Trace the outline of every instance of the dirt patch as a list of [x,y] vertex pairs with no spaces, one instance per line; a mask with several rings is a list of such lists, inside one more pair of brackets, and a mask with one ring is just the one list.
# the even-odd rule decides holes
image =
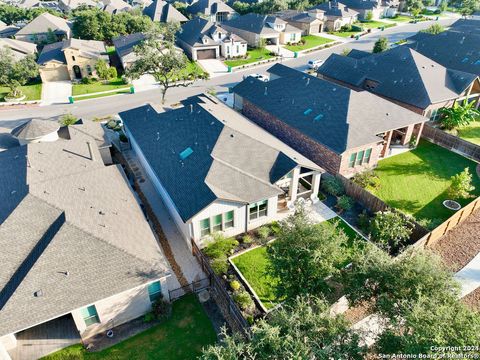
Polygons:
[[477,288],[477,289],[466,296],[461,301],[472,309],[480,312],[480,288]]
[[358,305],[354,307],[350,307],[344,314],[345,318],[352,324],[354,324],[358,322],[368,316],[372,314],[372,312],[371,308],[372,304],[369,302],[362,302],[364,303]]
[[471,214],[466,220],[451,230],[429,248],[441,256],[447,266],[451,268],[454,273],[458,271],[471,261],[480,251],[480,222],[480,208]]

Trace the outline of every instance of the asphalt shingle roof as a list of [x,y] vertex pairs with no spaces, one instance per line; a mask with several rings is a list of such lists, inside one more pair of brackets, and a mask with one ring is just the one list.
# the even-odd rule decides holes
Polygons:
[[233,88],[233,92],[262,110],[339,154],[349,149],[373,143],[382,140],[378,135],[390,130],[425,121],[425,118],[406,109],[367,92],[358,92],[297,71],[297,76],[288,75],[265,83],[253,78],[247,78]]
[[[229,20],[223,23],[224,25],[229,27],[243,30],[258,34],[277,34],[280,32],[275,30],[268,25],[269,23],[276,24],[282,24],[287,25],[286,21],[283,20],[278,17],[271,15],[263,15],[252,13],[250,13],[245,15]],[[292,30],[302,31],[292,26],[289,28]]]
[[60,127],[59,124],[52,121],[46,121],[41,119],[37,119],[33,118],[23,123],[12,130],[11,134],[17,138],[28,140],[30,140],[38,138],[54,132],[57,132]]
[[358,12],[355,11],[347,7],[343,4],[332,1],[328,1],[320,4],[312,8],[315,9],[323,10],[325,16],[342,17],[353,17],[358,15]]
[[141,33],[136,33],[128,35],[119,36],[112,39],[112,41],[116,51],[120,58],[122,58],[134,52],[134,47],[142,43],[145,38],[146,38],[145,34]]
[[185,22],[189,20],[181,13],[171,4],[165,1],[161,0],[154,0],[151,4],[144,8],[143,14],[150,17],[153,21],[164,22]]
[[188,12],[193,15],[201,14],[208,15],[214,15],[220,12],[224,12],[232,14],[236,11],[233,9],[224,2],[220,0],[198,0],[193,3],[186,8]]
[[374,81],[378,84],[368,91],[424,109],[431,104],[455,99],[475,80],[476,76],[471,74],[448,69],[406,46],[398,46],[398,47],[384,52],[359,59],[333,54],[319,67],[318,73],[327,77],[361,88],[366,79]]
[[90,40],[85,40],[70,38],[72,39],[65,40],[51,44],[45,46],[39,56],[37,63],[42,65],[50,61],[57,61],[63,63],[67,63],[64,54],[64,50],[68,48],[73,48],[78,50],[83,57],[92,58],[101,58],[108,61],[108,57],[104,43],[100,41]]
[[70,28],[68,22],[64,19],[53,15],[46,12],[41,14],[34,19],[24,27],[17,32],[16,35],[25,35],[41,33],[47,33],[50,29],[56,33],[61,33],[65,34],[70,33]]

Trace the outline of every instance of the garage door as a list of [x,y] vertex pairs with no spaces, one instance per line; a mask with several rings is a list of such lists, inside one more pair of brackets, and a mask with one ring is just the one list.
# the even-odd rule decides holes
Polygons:
[[198,60],[207,59],[212,59],[216,58],[216,50],[214,49],[206,49],[204,50],[197,50],[197,58]]
[[43,81],[61,81],[70,80],[70,78],[67,67],[65,66],[59,66],[61,67],[42,69],[41,72],[41,76]]

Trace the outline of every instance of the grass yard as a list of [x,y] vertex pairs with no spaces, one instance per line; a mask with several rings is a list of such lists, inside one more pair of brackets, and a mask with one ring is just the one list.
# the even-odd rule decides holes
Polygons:
[[480,120],[471,123],[468,125],[457,129],[458,135],[458,137],[478,145],[480,145]]
[[317,47],[328,43],[333,42],[333,40],[332,39],[324,38],[320,36],[310,35],[306,35],[308,36],[302,36],[302,40],[304,40],[306,44],[300,45],[302,44],[294,45],[289,45],[285,46],[285,48],[293,52],[305,50]]
[[202,348],[215,342],[216,335],[211,323],[199,302],[194,295],[188,295],[173,303],[173,309],[171,318],[160,324],[102,351],[96,352],[88,352],[79,344],[68,347],[43,358],[43,360],[61,360],[65,359],[90,360],[127,360],[131,359],[144,360],[160,359],[165,360],[173,360],[196,359],[201,353]]
[[95,94],[88,96],[84,96],[76,98],[73,100],[76,102],[85,100],[98,98],[121,94],[131,94],[130,89],[125,89],[127,90],[119,90],[114,92],[103,94]]
[[353,34],[353,36],[357,35],[361,33],[360,31],[337,31],[335,32],[329,32],[329,34],[341,37],[348,38],[352,36]]
[[[418,147],[414,150],[385,159],[380,161],[375,171],[380,180],[380,187],[372,192],[389,205],[414,216],[418,219],[439,219],[443,221],[452,215],[453,211],[447,209],[441,204],[447,197],[447,190],[450,185],[450,177],[460,172],[468,166],[474,179],[475,196],[480,195],[480,180],[476,174],[476,163],[446,149],[426,141],[421,141]],[[469,203],[471,199],[458,201],[463,205]]]
[[[42,83],[39,81],[28,85],[22,86],[20,88],[25,96],[27,97],[23,100],[25,101],[29,101],[42,99],[41,98]],[[0,86],[0,102],[6,101],[4,99],[4,98],[10,91],[9,87],[4,87]]]
[[387,18],[392,21],[401,23],[413,21],[413,17],[402,15],[398,15],[398,16],[391,18]]
[[[258,247],[232,259],[232,261],[237,267],[253,289],[263,304],[268,309],[270,309],[283,300],[277,298],[275,292],[275,287],[279,280],[266,273],[270,263],[267,256],[266,246]],[[343,230],[350,240],[346,252],[353,253],[357,246],[361,246],[360,236],[338,216],[327,221],[318,224],[318,226],[332,226],[336,222],[339,229]],[[348,265],[349,261],[348,259],[342,266]]]
[[236,59],[228,60],[224,61],[225,64],[232,67],[244,65],[256,62],[258,61],[270,59],[274,57],[274,56],[270,54],[270,50],[264,48],[262,49],[257,48],[255,49],[251,49],[247,51],[247,58],[245,59]]
[[359,25],[366,29],[374,29],[382,27],[387,28],[391,27],[396,26],[396,24],[383,22],[381,21],[377,21],[371,20],[373,21],[367,21],[358,23],[358,25]]
[[74,96],[87,94],[91,94],[99,92],[112,90],[129,87],[130,85],[124,83],[121,78],[117,78],[108,81],[106,84],[100,81],[90,84],[83,84],[81,83],[72,85],[72,95]]

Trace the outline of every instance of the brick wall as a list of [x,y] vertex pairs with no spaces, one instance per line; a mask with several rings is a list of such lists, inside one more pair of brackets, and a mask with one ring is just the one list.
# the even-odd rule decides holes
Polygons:
[[[370,169],[376,167],[380,158],[381,152],[383,148],[382,142],[370,144],[360,147],[349,150],[342,154],[342,160],[339,173],[344,176],[348,178],[366,169]],[[361,165],[357,165],[353,167],[354,168],[349,167],[349,163],[350,157],[352,153],[356,153],[360,151],[369,149],[370,147],[372,150],[370,157],[370,161]]]

